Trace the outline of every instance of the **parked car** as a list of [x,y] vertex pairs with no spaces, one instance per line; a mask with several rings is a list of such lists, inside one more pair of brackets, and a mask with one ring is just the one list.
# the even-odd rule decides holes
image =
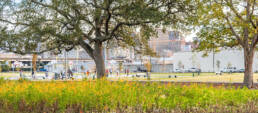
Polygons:
[[35,79],[38,80],[42,80],[46,79],[45,76],[35,76]]
[[143,69],[139,67],[137,68],[138,72],[147,72],[147,70],[145,69]]
[[239,73],[244,73],[245,71],[245,69],[240,69],[236,71]]
[[216,71],[215,74],[218,75],[222,75],[222,71]]
[[132,72],[138,72],[138,69],[134,69],[132,70],[130,71]]
[[183,72],[188,73],[192,72],[191,71],[190,69],[184,69]]
[[221,72],[226,73],[230,72],[231,71],[227,68],[225,68],[221,70]]
[[237,71],[236,67],[227,67],[229,68],[225,68],[220,72],[229,73],[233,73],[237,72]]
[[181,69],[175,69],[175,71],[173,72],[178,73],[182,73],[184,71]]
[[147,77],[146,73],[136,73],[136,75],[134,76],[139,77]]
[[190,67],[189,72],[201,72],[201,70],[197,68],[191,68]]

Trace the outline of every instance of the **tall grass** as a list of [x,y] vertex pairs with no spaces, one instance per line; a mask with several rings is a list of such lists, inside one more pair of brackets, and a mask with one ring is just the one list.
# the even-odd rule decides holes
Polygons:
[[196,110],[200,112],[205,111],[210,112],[222,110],[222,112],[238,112],[242,110],[246,112],[254,111],[258,109],[258,90],[240,89],[226,89],[223,87],[219,88],[215,88],[202,85],[200,86],[196,84],[189,86],[178,86],[171,84],[164,85],[156,83],[148,83],[144,84],[135,82],[122,82],[124,81],[112,82],[103,80],[95,81],[88,81],[74,82],[70,81],[62,82],[40,82],[18,81],[6,81],[0,80],[0,112],[8,112],[6,111],[15,112],[82,112],[86,111],[91,112],[161,112],[179,112],[192,111]]

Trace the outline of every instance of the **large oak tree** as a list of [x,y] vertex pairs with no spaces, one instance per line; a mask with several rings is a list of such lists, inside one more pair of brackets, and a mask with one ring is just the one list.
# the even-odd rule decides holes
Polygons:
[[253,85],[253,61],[256,48],[257,50],[258,34],[258,5],[257,0],[203,0],[203,2],[199,4],[199,12],[198,10],[199,17],[199,21],[198,25],[200,26],[200,31],[198,34],[200,41],[198,50],[205,51],[210,51],[217,48],[230,47],[242,48],[244,52],[244,67],[245,65],[244,79],[243,83],[250,89]]
[[[151,36],[155,34],[155,28],[170,26],[179,27],[192,21],[190,17],[194,14],[195,5],[192,0],[23,0],[20,2],[13,0],[9,0],[10,4],[4,8],[3,15],[1,20],[3,25],[7,26],[2,29],[1,38],[1,48],[10,51],[21,54],[36,53],[61,49],[71,50],[73,47],[79,46],[83,48],[94,61],[96,65],[97,77],[100,78],[105,75],[105,68],[103,56],[103,48],[104,44],[123,44],[131,46],[140,46],[135,48],[147,50],[147,41]],[[141,36],[137,38],[134,32],[139,29]],[[39,42],[41,44],[41,48],[38,52],[36,49]]]

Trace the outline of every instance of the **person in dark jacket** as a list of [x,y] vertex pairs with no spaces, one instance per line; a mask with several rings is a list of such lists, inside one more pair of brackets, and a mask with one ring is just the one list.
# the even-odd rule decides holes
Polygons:
[[23,78],[22,71],[21,69],[20,72],[20,78]]
[[68,77],[71,78],[73,77],[73,73],[70,68],[69,70],[68,68]]

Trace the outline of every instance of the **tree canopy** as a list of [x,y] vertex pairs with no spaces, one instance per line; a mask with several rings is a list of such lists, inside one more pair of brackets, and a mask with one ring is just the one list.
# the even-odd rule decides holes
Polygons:
[[[171,26],[175,28],[181,27],[184,25],[190,24],[193,20],[190,16],[194,16],[196,5],[193,0],[21,0],[21,2],[17,2],[14,0],[8,0],[10,1],[9,5],[6,5],[3,11],[5,16],[2,16],[1,21],[7,26],[2,29],[0,45],[2,49],[20,54],[37,53],[48,51],[60,51],[63,49],[70,50],[77,46],[79,46],[83,48],[95,62],[97,66],[97,71],[99,73],[101,68],[102,76],[105,68],[102,54],[103,45],[112,44],[117,44],[127,46],[131,46],[139,50],[144,50],[144,53],[150,53],[148,47],[148,41],[151,36],[155,35],[155,28]],[[134,34],[138,29],[140,36]],[[40,48],[38,48],[38,43],[40,43]]]
[[232,48],[233,47],[241,47],[246,46],[253,47],[257,45],[258,39],[257,40],[258,9],[257,7],[258,5],[256,0],[205,0],[199,4],[198,12],[199,16],[198,26],[200,30],[197,34],[200,42],[198,50],[205,50],[210,51],[214,48],[228,47]]
[[[42,51],[51,50],[58,48],[65,48],[69,50],[78,45],[80,45],[87,50],[90,55],[92,52],[92,46],[96,42],[105,42],[110,40],[120,43],[118,44],[124,43],[132,46],[143,45],[146,39],[155,34],[155,28],[162,27],[169,25],[178,26],[179,24],[186,23],[187,17],[193,14],[194,6],[190,0],[133,0],[129,1],[123,0],[23,0],[20,2],[15,2],[15,0],[10,0],[13,2],[6,8],[4,18],[1,19],[4,23],[12,26],[12,28],[4,29],[4,33],[1,34],[12,35],[10,36],[1,38],[4,42],[4,49],[23,54],[31,52],[32,53],[37,51],[35,51],[37,44],[34,42],[42,42],[41,49]],[[141,30],[141,36],[136,39],[133,34],[137,28]],[[135,43],[137,42],[142,44]]]
[[215,49],[215,48],[219,49],[227,47],[235,47],[242,48],[244,52],[244,63],[245,69],[244,84],[250,89],[253,85],[253,60],[258,41],[258,7],[257,0],[204,0],[199,4],[198,13],[199,20],[197,25],[199,26],[200,30],[198,34],[199,42],[199,46],[196,50],[208,52]]

